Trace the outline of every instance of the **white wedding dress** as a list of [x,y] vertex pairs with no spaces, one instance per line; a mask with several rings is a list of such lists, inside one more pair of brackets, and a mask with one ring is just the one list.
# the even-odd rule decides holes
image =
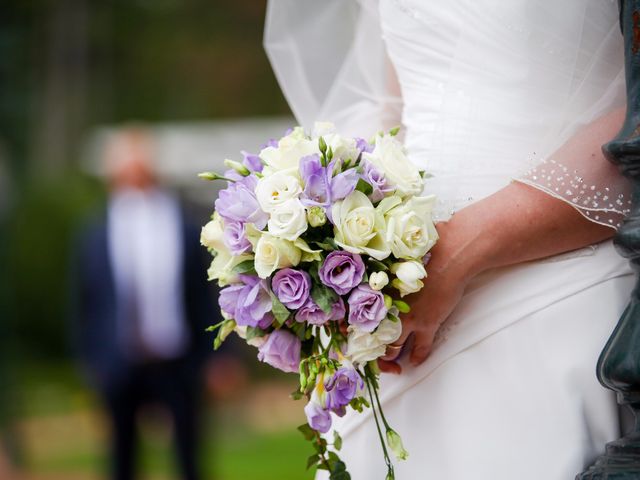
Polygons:
[[[615,226],[628,206],[625,185],[607,165],[592,165],[587,158],[570,165],[556,164],[550,154],[583,125],[623,103],[622,50],[615,2],[607,0],[512,0],[504,3],[493,0],[385,0],[347,8],[347,2],[329,2],[340,15],[311,15],[298,26],[298,39],[341,43],[320,27],[356,25],[355,35],[343,40],[350,48],[333,67],[324,56],[335,83],[305,83],[305,56],[298,55],[298,67],[284,71],[279,63],[294,48],[280,29],[278,6],[283,6],[290,24],[296,8],[295,2],[271,2],[266,44],[282,85],[299,120],[307,125],[316,118],[336,121],[341,128],[356,132],[365,125],[379,128],[397,111],[398,97],[377,48],[385,48],[396,74],[401,96],[401,117],[409,158],[433,175],[426,190],[438,194],[440,218],[503,187],[516,178],[572,204],[593,220]],[[626,261],[617,255],[610,241],[599,245],[547,259],[489,271],[474,280],[440,332],[432,355],[417,369],[405,364],[402,376],[382,375],[382,399],[387,419],[400,434],[411,457],[396,464],[396,478],[444,480],[570,480],[603,451],[604,444],[620,435],[615,395],[598,384],[595,373],[597,358],[627,301],[635,279]],[[342,455],[354,480],[383,479],[386,472],[372,415],[349,414],[334,422],[344,439]],[[314,50],[308,62],[318,64],[321,54]],[[315,104],[305,109],[302,99]]]

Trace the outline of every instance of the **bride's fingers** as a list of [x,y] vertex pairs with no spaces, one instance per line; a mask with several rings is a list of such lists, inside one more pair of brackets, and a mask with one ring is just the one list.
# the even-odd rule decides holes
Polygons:
[[429,355],[431,351],[434,337],[432,332],[421,330],[415,332],[414,343],[410,355],[410,361],[415,367],[425,361]]
[[398,374],[402,373],[402,369],[400,365],[394,361],[387,361],[382,359],[378,359],[378,366],[382,372]]

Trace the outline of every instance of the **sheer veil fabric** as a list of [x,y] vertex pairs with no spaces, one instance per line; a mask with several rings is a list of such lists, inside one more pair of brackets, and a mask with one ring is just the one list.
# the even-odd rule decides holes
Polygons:
[[[616,228],[630,205],[629,183],[607,162],[590,157],[559,161],[553,155],[571,136],[601,116],[624,106],[623,52],[615,0],[515,0],[508,2],[483,0],[420,1],[270,0],[264,41],[277,76],[299,122],[309,129],[315,120],[333,120],[343,132],[364,136],[402,122],[409,158],[432,175],[425,188],[439,197],[437,217],[445,221],[454,211],[491,194],[517,179],[572,205],[589,219]],[[616,254],[610,241],[597,246],[543,260],[486,272],[472,281],[459,305],[441,329],[430,358],[417,369],[405,364],[402,376],[383,375],[381,393],[387,417],[402,436],[411,456],[396,467],[398,479],[436,478],[443,480],[569,479],[589,463],[607,441],[617,438],[619,428],[614,396],[599,385],[594,374],[597,357],[625,305],[634,280],[627,262]],[[370,415],[348,415],[333,422],[345,438],[343,454],[354,480],[381,478],[385,468],[378,461],[375,427]]]

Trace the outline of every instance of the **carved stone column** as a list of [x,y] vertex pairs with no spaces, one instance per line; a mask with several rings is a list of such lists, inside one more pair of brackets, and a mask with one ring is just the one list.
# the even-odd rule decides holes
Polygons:
[[[607,444],[605,453],[588,470],[577,476],[576,480],[623,480],[640,479],[640,288],[636,283],[630,302],[600,356],[597,371],[600,382],[617,393],[619,404],[629,406],[636,418],[634,431],[619,440]],[[608,159],[619,166],[620,170],[633,181],[634,191],[632,211],[618,232],[614,240],[618,252],[630,261],[635,271],[640,271],[640,47],[640,0],[620,0],[620,22],[624,39],[625,69],[627,89],[627,114],[622,130],[615,139],[603,146],[603,150]]]

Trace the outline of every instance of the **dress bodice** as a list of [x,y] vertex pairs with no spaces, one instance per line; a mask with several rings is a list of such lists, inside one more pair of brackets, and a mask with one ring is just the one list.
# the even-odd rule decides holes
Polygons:
[[439,214],[441,218],[467,203],[489,195],[553,152],[581,122],[591,121],[588,113],[610,89],[612,77],[620,72],[622,49],[615,51],[616,42],[605,42],[612,34],[620,36],[617,30],[617,5],[614,1],[552,0],[514,0],[507,2],[492,0],[453,0],[449,1],[381,0],[379,8],[384,40],[399,82],[404,105],[402,119],[406,134],[405,141],[408,152],[413,161],[434,176],[427,182],[428,193],[436,193],[441,201]]

